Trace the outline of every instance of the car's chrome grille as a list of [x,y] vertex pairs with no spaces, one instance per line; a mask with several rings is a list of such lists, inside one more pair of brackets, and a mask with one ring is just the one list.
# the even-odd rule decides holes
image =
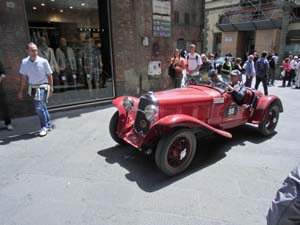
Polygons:
[[143,135],[144,135],[148,132],[150,125],[150,123],[145,117],[144,111],[147,105],[155,104],[154,103],[151,97],[152,96],[147,95],[143,95],[145,96],[141,96],[139,100],[138,109],[136,116],[134,125],[134,129],[139,133]]

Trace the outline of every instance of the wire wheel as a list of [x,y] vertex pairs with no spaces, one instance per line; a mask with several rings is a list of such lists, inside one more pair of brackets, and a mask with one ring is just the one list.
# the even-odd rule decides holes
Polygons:
[[196,137],[192,132],[187,129],[182,129],[166,137],[161,138],[157,147],[155,155],[155,160],[157,165],[165,174],[169,176],[173,176],[185,170],[190,164],[194,156],[196,149]]
[[274,104],[272,105],[271,105],[265,115],[262,123],[260,124],[259,125],[259,130],[264,136],[268,136],[274,133],[276,127],[279,119],[279,109],[278,105]]

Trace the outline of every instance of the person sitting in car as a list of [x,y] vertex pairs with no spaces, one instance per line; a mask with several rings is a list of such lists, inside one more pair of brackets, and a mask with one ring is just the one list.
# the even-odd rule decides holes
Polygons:
[[238,70],[233,70],[230,74],[230,82],[227,86],[227,89],[228,91],[231,95],[233,99],[238,105],[242,105],[247,92],[246,93],[246,88],[242,82],[240,80],[241,72]]
[[211,69],[208,74],[208,75],[210,79],[210,86],[219,88],[224,90],[226,89],[226,85],[223,81],[219,79],[217,72],[215,69]]

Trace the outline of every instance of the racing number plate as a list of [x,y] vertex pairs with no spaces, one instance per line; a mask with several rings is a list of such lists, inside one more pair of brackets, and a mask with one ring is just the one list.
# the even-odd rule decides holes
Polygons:
[[229,105],[225,112],[225,115],[223,116],[228,117],[233,116],[237,114],[238,110],[238,106],[236,105]]

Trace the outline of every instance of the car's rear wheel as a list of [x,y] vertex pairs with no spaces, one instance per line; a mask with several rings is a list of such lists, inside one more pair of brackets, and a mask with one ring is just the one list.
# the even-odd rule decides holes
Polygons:
[[268,109],[266,113],[262,122],[263,123],[260,123],[258,128],[261,134],[265,135],[263,136],[268,136],[274,133],[276,127],[279,119],[279,112],[280,110],[278,105],[276,104],[272,104]]
[[118,137],[116,132],[117,132],[119,117],[119,113],[117,110],[113,115],[110,121],[109,128],[110,134],[113,140],[119,144],[122,145],[126,144],[126,142],[120,138]]
[[155,155],[155,159],[156,165],[160,168],[162,172],[169,176],[173,176],[182,172],[189,166],[193,159],[195,154],[196,148],[196,137],[192,132],[187,129],[181,129],[170,135],[166,137],[161,138],[156,149]]

